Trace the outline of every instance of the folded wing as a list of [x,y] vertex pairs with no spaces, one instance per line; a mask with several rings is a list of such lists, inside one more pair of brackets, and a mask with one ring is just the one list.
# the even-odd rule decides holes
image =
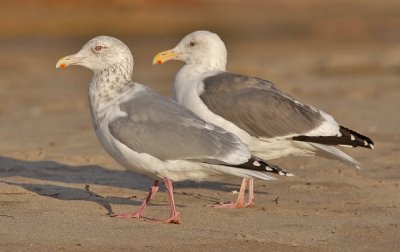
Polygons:
[[218,127],[204,121],[199,118],[189,110],[164,97],[149,89],[145,88],[130,99],[120,105],[120,110],[127,115],[115,119],[109,123],[109,129],[114,138],[133,150],[142,153],[147,153],[162,160],[194,160],[204,162],[219,164],[229,164],[236,165],[247,162],[251,155],[247,146],[241,142],[239,138]]

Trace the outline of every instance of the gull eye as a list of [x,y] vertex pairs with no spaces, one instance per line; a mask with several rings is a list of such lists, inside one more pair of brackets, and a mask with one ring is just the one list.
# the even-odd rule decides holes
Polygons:
[[196,44],[196,42],[195,41],[191,41],[189,44],[190,47],[194,47]]
[[95,46],[94,50],[95,48],[95,51],[99,52],[98,51],[102,50],[103,47],[101,46]]

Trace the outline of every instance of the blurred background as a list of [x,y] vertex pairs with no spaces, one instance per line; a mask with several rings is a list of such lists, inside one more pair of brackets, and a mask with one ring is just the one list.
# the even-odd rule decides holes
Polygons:
[[[174,47],[184,35],[199,29],[208,30],[218,33],[225,42],[228,50],[228,70],[256,76],[273,81],[282,89],[304,102],[323,108],[346,124],[374,137],[384,137],[384,131],[397,131],[396,117],[390,116],[390,112],[396,113],[399,93],[398,82],[400,78],[400,2],[393,0],[370,1],[366,0],[344,1],[340,0],[330,1],[309,0],[299,1],[219,1],[181,0],[166,1],[124,0],[74,1],[27,0],[23,1],[3,1],[0,10],[0,123],[0,150],[10,155],[32,149],[48,149],[42,155],[53,154],[52,158],[67,158],[52,151],[58,141],[66,142],[61,133],[81,138],[75,131],[77,126],[85,134],[92,134],[87,99],[87,86],[91,73],[86,69],[75,67],[62,71],[55,69],[55,63],[60,57],[77,52],[90,38],[100,35],[110,35],[121,39],[132,49],[135,59],[134,80],[148,85],[169,96],[175,74],[181,66],[182,62],[172,62],[159,66],[151,66],[153,56],[160,51]],[[71,141],[72,147],[80,147],[78,143]]]
[[323,1],[315,0],[293,1],[202,1],[198,0],[148,1],[141,0],[73,1],[28,0],[24,1],[3,1],[0,11],[0,123],[0,149],[5,155],[29,159],[46,158],[71,162],[92,160],[93,155],[107,160],[93,136],[87,101],[87,87],[91,74],[88,70],[78,67],[72,67],[64,71],[55,69],[55,63],[60,57],[77,52],[90,38],[100,35],[110,35],[121,39],[132,49],[135,59],[134,80],[148,85],[169,96],[174,78],[182,63],[172,62],[159,66],[151,66],[153,56],[160,51],[174,47],[184,35],[199,29],[208,30],[218,33],[225,42],[228,50],[228,70],[256,76],[273,81],[282,89],[306,103],[317,106],[329,112],[346,125],[378,140],[398,140],[397,115],[400,73],[400,2],[395,0],[369,1]]

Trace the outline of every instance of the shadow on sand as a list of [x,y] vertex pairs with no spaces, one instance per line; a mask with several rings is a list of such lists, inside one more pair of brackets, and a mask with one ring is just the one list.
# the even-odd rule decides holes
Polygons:
[[[23,183],[7,180],[0,180],[0,182],[11,185],[22,187],[37,194],[60,200],[80,200],[96,202],[105,208],[109,214],[113,212],[110,204],[125,205],[140,205],[143,199],[133,195],[124,198],[120,197],[103,197],[90,190],[90,185],[98,185],[122,188],[130,188],[147,192],[149,187],[152,183],[152,179],[142,175],[127,171],[119,171],[107,169],[103,167],[94,165],[72,166],[52,161],[26,161],[0,156],[0,177],[4,178],[16,176],[33,179],[51,182],[59,182],[73,184],[86,184],[85,188],[79,188],[59,185],[38,183]],[[188,181],[173,184],[178,191],[174,194],[182,194],[204,199],[208,201],[218,201],[218,199],[197,194],[188,194],[178,189],[191,188],[189,189],[204,188],[227,192],[238,189],[239,185],[220,182],[204,182],[200,183]]]

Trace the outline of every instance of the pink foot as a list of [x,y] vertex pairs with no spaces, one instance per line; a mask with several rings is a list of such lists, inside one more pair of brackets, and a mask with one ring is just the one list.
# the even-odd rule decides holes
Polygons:
[[157,180],[155,180],[153,186],[150,187],[149,193],[148,195],[140,207],[134,212],[132,212],[117,214],[111,213],[113,214],[109,214],[110,217],[121,218],[141,218],[147,205],[157,192],[159,188],[159,181]]
[[[170,207],[171,211],[170,218],[166,219],[168,220],[161,221],[150,219],[150,220],[155,222],[158,223],[165,223],[180,224],[180,214],[176,209],[176,208],[173,195],[173,189],[172,180],[168,179],[169,178],[164,178],[164,182],[167,190],[170,203]],[[112,214],[108,215],[111,217],[122,218],[141,218],[147,205],[159,189],[159,181],[155,180],[153,185],[150,189],[148,196],[142,204],[137,211],[133,212],[118,214]]]
[[[253,194],[253,179],[243,178],[238,197],[235,203],[220,203],[213,205],[208,205],[209,207],[218,208],[226,208],[231,209],[236,208],[240,208],[252,206],[254,197]],[[247,184],[248,186],[249,184],[249,199],[247,203],[245,205],[244,200],[244,196]]]

